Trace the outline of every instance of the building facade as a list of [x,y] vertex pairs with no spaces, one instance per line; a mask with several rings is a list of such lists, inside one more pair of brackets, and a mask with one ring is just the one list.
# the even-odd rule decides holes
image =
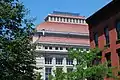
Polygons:
[[[120,0],[114,0],[112,1],[101,9],[88,18],[86,21],[87,22],[89,26],[90,40],[90,47],[93,48],[97,47],[101,49],[102,51],[103,49],[102,54],[102,60],[101,60],[102,62],[109,61],[111,62],[108,64],[108,68],[110,66],[117,66],[117,70],[115,70],[115,74],[118,75],[120,75],[118,71],[120,66],[120,8],[119,10],[120,6]],[[109,80],[109,78],[106,78],[106,80]]]
[[64,71],[64,72],[71,71],[76,68],[73,66],[77,64],[77,63],[76,59],[73,60],[69,59],[68,54],[68,48],[84,48],[84,50],[88,50],[89,48],[89,39],[88,26],[85,21],[85,17],[83,16],[79,16],[79,14],[73,13],[62,12],[54,11],[53,13],[48,15],[45,19],[45,21],[36,27],[36,32],[33,37],[33,42],[36,43],[36,60],[37,64],[35,65],[40,69],[37,71],[41,72],[42,78],[44,80],[48,80],[48,75],[52,74],[53,75],[54,75],[53,70],[60,69]]

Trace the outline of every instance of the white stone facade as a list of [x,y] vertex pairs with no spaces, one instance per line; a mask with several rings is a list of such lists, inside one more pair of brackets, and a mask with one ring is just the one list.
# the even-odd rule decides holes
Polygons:
[[[54,75],[54,72],[53,71],[57,69],[55,68],[60,68],[65,72],[69,71],[67,70],[72,70],[76,69],[75,66],[77,63],[76,59],[72,60],[68,58],[68,53],[67,49],[69,48],[60,45],[59,47],[59,44],[56,48],[55,45],[46,46],[40,45],[42,46],[36,46],[36,51],[37,55],[36,60],[36,66],[40,69],[37,71],[41,72],[42,78],[44,80],[48,80],[47,78],[49,73],[50,74]],[[85,48],[84,50],[86,50]],[[87,48],[88,50],[88,47]]]
[[[42,77],[43,80],[48,80],[48,75],[51,74],[54,76],[54,72],[53,71],[59,68],[60,69],[64,71],[64,72],[71,71],[75,69],[76,69],[76,64],[78,63],[76,59],[69,59],[68,54],[68,48],[75,48],[73,49],[80,48],[84,48],[84,50],[88,50],[89,48],[89,36],[87,30],[88,32],[86,25],[85,19],[78,17],[80,16],[75,16],[67,17],[63,15],[62,17],[60,16],[57,17],[52,15],[48,15],[45,20],[44,25],[39,25],[40,28],[37,27],[38,30],[37,31],[34,35],[33,38],[33,43],[35,43],[37,44],[36,49],[36,66],[40,69],[36,70],[41,73]],[[57,26],[53,27],[52,28],[53,24],[51,25],[49,25],[51,23],[53,23]],[[81,30],[81,29],[85,31],[80,32],[77,30]],[[61,29],[60,28],[62,26],[66,26]],[[76,27],[78,28],[73,31],[73,28],[77,28]],[[83,27],[84,29],[80,28]],[[58,27],[60,27],[59,28],[55,28]],[[66,30],[66,29],[70,29],[68,30]],[[66,23],[68,24],[63,24]],[[47,23],[49,22],[49,24]],[[49,26],[45,26],[47,25]],[[59,23],[61,24],[58,24]],[[56,30],[57,29],[59,30]]]

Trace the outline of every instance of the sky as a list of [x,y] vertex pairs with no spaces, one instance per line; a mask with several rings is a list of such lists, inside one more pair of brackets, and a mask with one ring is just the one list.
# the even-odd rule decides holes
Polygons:
[[94,13],[107,4],[111,1],[113,0],[20,0],[25,6],[25,7],[29,9],[30,11],[29,17],[35,17],[36,19],[35,23],[34,21],[35,25],[41,24],[39,23],[44,22],[44,19],[46,16],[54,11],[69,12],[74,13],[78,13],[82,16],[85,16],[86,18],[93,14]]

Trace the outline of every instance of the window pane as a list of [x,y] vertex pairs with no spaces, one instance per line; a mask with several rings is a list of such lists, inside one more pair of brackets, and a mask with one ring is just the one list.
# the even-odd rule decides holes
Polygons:
[[52,47],[49,47],[49,49],[52,49]]
[[60,50],[63,50],[62,46],[61,48],[60,46]]
[[58,47],[55,47],[55,50],[58,50]]
[[51,76],[51,72],[52,68],[45,68],[45,80],[48,80],[49,76],[50,74]]
[[111,65],[111,53],[106,53],[105,56],[108,63],[108,67],[112,66]]
[[65,60],[67,61],[67,63],[66,61],[67,65],[73,65],[73,61],[74,60],[70,59]]
[[56,64],[62,64],[63,58],[56,58]]
[[94,37],[95,45],[98,46],[98,34],[96,33],[95,32]]
[[105,27],[104,30],[104,32],[106,40],[106,44],[109,44],[109,32],[108,27]]
[[45,58],[45,64],[52,64],[52,58]]
[[117,38],[120,39],[120,21],[118,22],[117,23],[116,29],[117,33]]
[[45,45],[45,49],[48,49],[47,45],[46,47]]

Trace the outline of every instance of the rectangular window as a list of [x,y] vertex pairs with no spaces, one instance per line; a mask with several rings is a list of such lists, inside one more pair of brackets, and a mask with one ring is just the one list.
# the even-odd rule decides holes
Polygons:
[[104,30],[104,32],[106,40],[106,44],[109,44],[109,32],[108,27],[105,27]]
[[95,46],[98,46],[98,33],[96,33],[95,32],[94,37]]
[[49,48],[50,49],[52,49],[51,45]]
[[72,22],[72,19],[70,19],[70,22]]
[[67,50],[68,50],[67,46],[66,49]]
[[59,17],[57,17],[57,21],[59,21]]
[[109,52],[110,53],[106,53],[105,56],[108,63],[108,67],[111,67],[111,53]]
[[96,59],[95,57],[92,63],[94,65],[99,65],[101,63],[102,53],[103,52],[99,52],[98,54],[97,52]]
[[60,50],[63,50],[63,47],[60,47]]
[[51,75],[51,72],[52,68],[45,68],[45,80],[49,80],[49,75]]
[[73,60],[71,59],[66,59],[67,66],[68,65],[73,65]]
[[120,47],[119,50],[118,48],[116,52],[118,53],[118,58],[119,64],[120,66]]
[[56,64],[62,65],[63,58],[56,58]]
[[52,58],[45,58],[45,64],[52,64]]
[[55,50],[58,50],[58,47],[55,47]]
[[48,49],[47,45],[46,47],[45,45],[45,49]]
[[118,22],[117,20],[116,26],[117,38],[119,41],[120,37],[120,19]]

